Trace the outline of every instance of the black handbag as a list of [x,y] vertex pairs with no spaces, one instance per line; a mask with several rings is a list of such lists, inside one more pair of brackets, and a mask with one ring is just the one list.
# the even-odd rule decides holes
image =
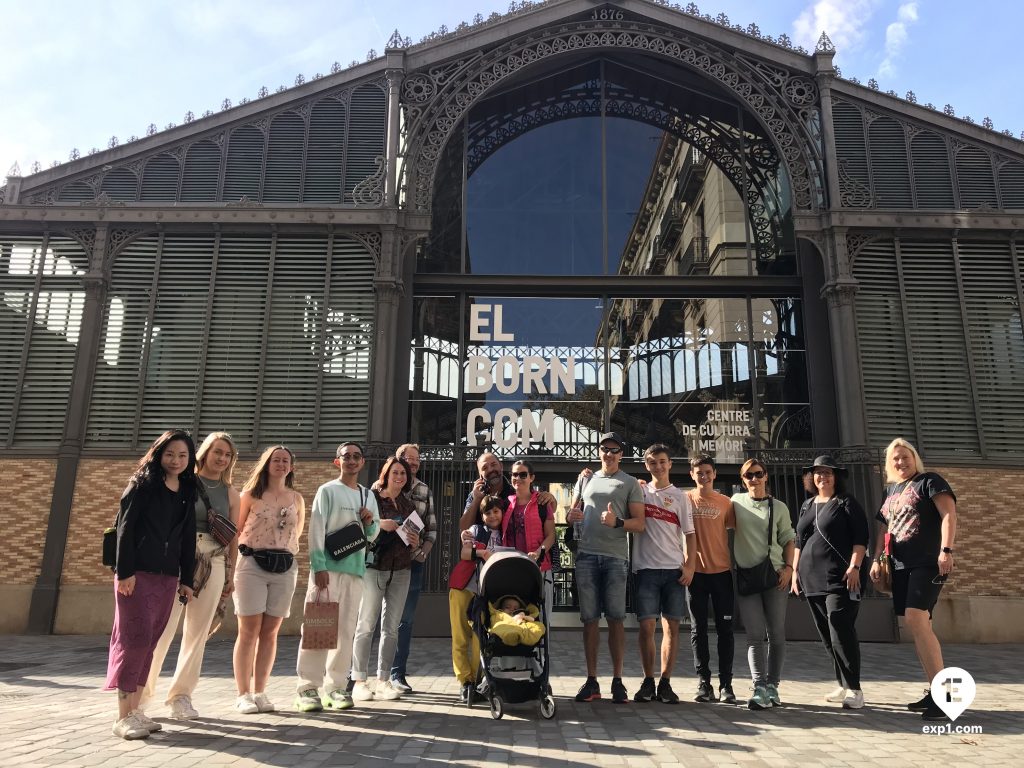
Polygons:
[[117,536],[117,530],[116,525],[105,529],[103,533],[102,548],[102,564],[113,569],[116,567]]
[[768,549],[769,555],[752,568],[743,568],[737,565],[736,570],[737,592],[743,596],[758,594],[777,586],[779,577],[770,559],[770,554],[773,531],[773,499],[769,497],[768,540]]
[[367,541],[361,521],[353,521],[326,535],[325,540],[325,550],[330,557],[335,560],[341,560],[350,555],[366,548]]
[[[357,519],[325,535],[325,550],[332,559],[341,560],[354,553],[364,550],[368,544],[361,519]],[[366,496],[366,490],[360,484],[360,509],[365,508]]]

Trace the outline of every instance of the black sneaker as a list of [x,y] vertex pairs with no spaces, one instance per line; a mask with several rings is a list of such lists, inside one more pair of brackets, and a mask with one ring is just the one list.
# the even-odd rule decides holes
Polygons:
[[930,690],[926,690],[923,698],[907,705],[907,709],[910,711],[918,712],[922,712],[935,705]]
[[698,691],[693,701],[704,703],[716,701],[716,695],[710,681],[701,680],[698,687]]
[[463,703],[471,704],[483,701],[484,697],[478,692],[475,683],[464,683],[459,697]]
[[613,703],[628,703],[629,700],[628,693],[620,678],[613,678],[611,688]]
[[600,688],[597,679],[589,676],[584,684],[579,690],[575,697],[575,701],[580,702],[592,702],[601,698]]
[[949,719],[948,715],[941,710],[933,701],[928,707],[921,712],[922,719],[928,721],[944,721]]
[[354,679],[350,676],[347,680],[345,690],[345,692],[350,694],[353,692],[355,683]]
[[[634,701],[639,702],[650,702],[656,697],[656,689],[653,677],[645,677],[639,689],[634,696]],[[613,695],[615,689],[613,683]]]
[[679,698],[672,688],[669,679],[662,677],[658,684],[656,695],[659,701],[668,704],[679,704]]
[[719,687],[719,698],[722,703],[731,704],[737,704],[737,698],[730,683]]
[[413,692],[413,688],[409,684],[404,676],[399,675],[391,678],[392,687],[404,694]]

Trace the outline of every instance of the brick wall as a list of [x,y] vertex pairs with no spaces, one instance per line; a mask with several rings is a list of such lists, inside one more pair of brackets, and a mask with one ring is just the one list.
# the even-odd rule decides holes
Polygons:
[[954,575],[943,590],[943,594],[958,595],[1019,597],[1021,576],[1019,565],[1024,559],[1024,538],[1020,537],[1019,527],[1024,518],[1022,503],[1024,496],[1024,470],[1013,468],[946,468],[929,466],[928,470],[938,472],[950,483],[957,497],[958,527],[955,543],[956,554]]
[[38,459],[18,458],[0,460],[0,488],[4,489],[5,509],[0,513],[8,556],[0,559],[0,585],[34,585],[40,572],[47,524],[50,510],[56,465],[56,459]]
[[[111,524],[116,514],[120,497],[138,459],[119,460],[90,458],[81,460],[75,490],[62,581],[63,585],[92,586],[108,584],[111,578],[109,569],[103,567],[100,560],[100,542],[102,530]],[[308,514],[316,489],[323,483],[336,477],[338,471],[328,460],[304,461],[298,459],[295,471],[296,488],[304,495]],[[239,461],[234,473],[235,488],[241,489],[255,461]],[[304,533],[301,539],[299,585],[304,584],[308,573],[307,539]]]

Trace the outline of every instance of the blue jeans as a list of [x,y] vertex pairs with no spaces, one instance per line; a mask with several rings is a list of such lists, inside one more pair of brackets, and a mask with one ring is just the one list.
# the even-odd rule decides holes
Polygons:
[[660,615],[669,620],[680,621],[686,609],[685,589],[679,582],[682,573],[678,567],[673,569],[641,569],[636,572],[636,613],[638,620],[657,619]]
[[582,623],[598,621],[603,614],[609,621],[623,621],[626,613],[626,589],[629,561],[611,556],[581,553],[576,556],[575,567],[575,576]]
[[391,678],[406,677],[406,668],[410,650],[414,620],[423,582],[424,564],[414,560],[411,565],[409,590],[398,630],[398,640],[393,664],[391,668]]

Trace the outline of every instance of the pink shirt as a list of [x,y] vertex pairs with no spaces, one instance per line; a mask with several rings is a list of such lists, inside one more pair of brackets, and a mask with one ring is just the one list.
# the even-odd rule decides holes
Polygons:
[[299,553],[298,530],[298,513],[294,491],[291,505],[283,508],[277,505],[269,506],[261,499],[253,498],[249,513],[239,539],[239,543],[245,544],[255,550],[262,549],[285,549],[295,554]]

